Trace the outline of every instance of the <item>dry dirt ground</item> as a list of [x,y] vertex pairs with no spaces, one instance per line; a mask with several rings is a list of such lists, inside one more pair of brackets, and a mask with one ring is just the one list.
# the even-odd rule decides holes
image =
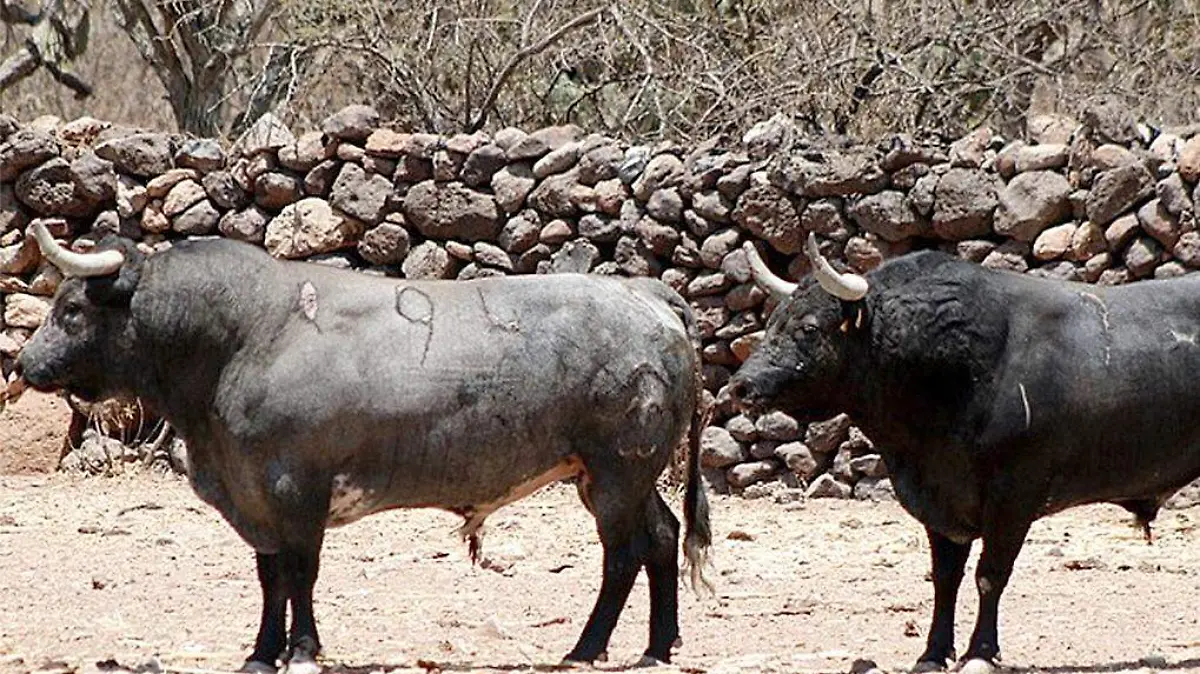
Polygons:
[[[248,652],[257,624],[259,597],[251,551],[179,478],[149,475],[83,479],[55,474],[0,476],[0,671],[92,671],[122,668],[195,673],[234,670]],[[519,672],[549,669],[574,644],[600,583],[600,552],[591,520],[567,485],[555,485],[491,517],[481,566],[472,566],[454,532],[458,518],[438,511],[388,512],[329,532],[315,602],[330,672]],[[670,672],[847,672],[855,658],[871,658],[888,671],[905,670],[922,649],[931,603],[926,544],[921,530],[895,503],[814,501],[790,506],[718,496],[712,499],[717,596],[702,600],[681,592],[683,645]],[[1122,510],[1099,505],[1071,511],[1036,524],[1002,606],[1002,643],[1009,668],[1060,673],[1147,670],[1146,661],[1172,671],[1200,670],[1200,627],[1195,606],[1200,595],[1200,510],[1164,512],[1153,545],[1147,545]],[[616,670],[635,660],[645,645],[648,606],[645,579],[639,581],[610,646],[611,659],[599,669]],[[960,599],[959,648],[964,648],[975,610],[974,592],[967,584]]]

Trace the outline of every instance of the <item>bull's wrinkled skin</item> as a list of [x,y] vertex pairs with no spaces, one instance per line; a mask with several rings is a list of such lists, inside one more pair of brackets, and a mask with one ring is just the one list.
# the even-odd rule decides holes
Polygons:
[[1038,518],[1081,504],[1107,502],[1124,505],[1148,527],[1164,498],[1200,475],[1200,276],[1114,287],[1097,287],[992,270],[928,250],[893,259],[868,275],[870,290],[863,300],[845,303],[825,293],[809,278],[771,316],[764,341],[729,382],[732,395],[748,408],[780,408],[807,422],[845,411],[874,440],[890,471],[899,502],[928,529],[936,602],[927,647],[918,660],[920,669],[939,668],[954,658],[954,605],[972,542],[981,537],[984,547],[975,577],[981,610],[965,658],[992,662],[998,654],[998,604],[1030,525]]
[[[305,263],[276,261],[254,246],[225,240],[182,243],[163,253],[144,259],[129,241],[110,238],[101,247],[123,250],[127,259],[117,275],[67,280],[58,291],[50,316],[19,355],[24,378],[38,389],[64,389],[88,398],[137,395],[173,424],[188,444],[191,484],[255,550],[263,595],[262,623],[247,669],[274,669],[278,657],[295,668],[310,664],[320,648],[311,605],[324,531],[366,515],[391,508],[437,507],[464,515],[470,536],[490,511],[555,478],[574,477],[604,545],[604,581],[594,610],[569,660],[592,661],[602,654],[640,567],[648,571],[652,608],[648,657],[667,662],[677,638],[678,521],[658,493],[654,482],[697,417],[700,386],[693,319],[683,299],[658,281],[575,275],[510,278],[457,282],[376,278]],[[697,479],[698,427],[692,435],[685,549],[697,564],[709,540],[706,504]],[[290,635],[284,633],[287,603],[293,608]]]

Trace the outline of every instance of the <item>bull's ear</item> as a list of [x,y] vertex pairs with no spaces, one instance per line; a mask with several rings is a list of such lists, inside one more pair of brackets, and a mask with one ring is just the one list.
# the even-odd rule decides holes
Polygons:
[[848,333],[861,330],[867,324],[867,313],[868,309],[866,303],[861,300],[856,301],[840,301],[843,319],[839,329],[843,333]]

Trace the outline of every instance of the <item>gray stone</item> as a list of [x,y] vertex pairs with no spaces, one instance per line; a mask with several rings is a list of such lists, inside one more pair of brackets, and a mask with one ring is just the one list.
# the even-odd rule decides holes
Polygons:
[[759,238],[767,241],[777,250],[786,254],[800,253],[803,247],[804,235],[796,209],[786,193],[769,184],[759,183],[746,190],[737,201],[731,216],[734,221]]
[[886,477],[865,477],[856,482],[853,489],[853,497],[858,500],[881,501],[895,501],[895,492],[891,480]]
[[307,195],[317,197],[323,197],[329,194],[333,184],[340,172],[341,162],[331,159],[319,163],[304,176],[304,190]]
[[299,258],[332,251],[354,244],[365,229],[362,222],[335,212],[326,201],[309,197],[285,207],[280,214],[269,222],[263,243],[269,252],[276,257]]
[[322,121],[321,130],[324,134],[341,140],[355,142],[365,142],[380,123],[380,115],[373,107],[366,105],[354,104],[345,107]]
[[1092,186],[1086,205],[1087,219],[1100,225],[1106,225],[1147,198],[1154,193],[1155,184],[1153,176],[1141,164],[1123,166],[1099,173]]
[[824,468],[827,463],[824,455],[814,454],[807,446],[800,442],[788,442],[778,445],[775,449],[775,454],[794,475],[803,480],[809,480],[817,473]]
[[468,188],[456,182],[444,183],[426,181],[412,186],[404,198],[403,207],[406,221],[426,237],[438,239],[455,239],[465,241],[494,240],[502,225],[495,200],[490,196]]
[[[95,153],[100,157],[113,163],[117,171],[143,177],[151,177],[164,173],[173,167],[173,154],[170,136],[162,133],[137,133],[101,142],[95,149]],[[3,166],[3,153],[0,149],[0,166]],[[0,181],[4,178],[0,172]]]
[[257,206],[252,206],[241,211],[229,211],[222,216],[218,223],[218,229],[224,237],[258,244],[263,243],[267,226],[271,216],[266,212]]
[[817,477],[809,486],[806,492],[807,498],[836,498],[843,499],[850,498],[852,494],[852,488],[848,485],[838,481],[830,474],[826,473]]
[[849,417],[843,413],[824,421],[809,424],[806,431],[804,442],[813,452],[826,453],[836,450],[841,442],[847,439],[851,424]]
[[909,205],[905,196],[901,191],[885,190],[850,203],[847,209],[847,215],[859,227],[878,236],[887,241],[900,241],[921,234],[926,226],[920,217]]
[[1060,174],[1047,171],[1031,171],[1015,176],[1000,193],[998,206],[995,215],[995,232],[1022,241],[1033,241],[1046,228],[1062,223],[1072,215],[1069,199],[1071,188],[1066,179]]
[[725,429],[717,426],[709,426],[702,430],[700,444],[701,452],[701,463],[704,467],[715,468],[723,468],[743,461],[749,456],[743,446]]
[[[379,223],[387,212],[388,199],[392,192],[392,182],[380,175],[369,173],[356,164],[346,163],[342,167],[332,187],[330,202],[333,207],[348,215],[371,225]],[[421,183],[410,189],[404,203],[407,211],[410,207],[410,198],[415,209],[428,205],[428,200],[422,201],[421,196],[426,196],[426,191],[438,192],[432,183]],[[434,230],[438,227],[428,225],[432,221],[437,221],[442,214],[439,210],[419,221]],[[447,209],[462,205],[449,196],[445,205]],[[419,215],[426,216],[428,212],[421,210]]]
[[460,173],[460,177],[463,183],[472,187],[478,187],[490,184],[495,174],[507,165],[507,161],[504,150],[492,143],[488,143],[479,147],[467,155]]
[[174,161],[176,166],[184,168],[192,168],[205,173],[223,168],[226,160],[225,154],[218,141],[214,139],[189,139],[183,142],[175,154]]
[[260,175],[255,181],[255,202],[263,208],[276,211],[281,209],[285,206],[298,200],[303,196],[303,181],[295,176],[273,171]]
[[888,176],[879,166],[871,155],[864,153],[831,153],[826,154],[792,155],[776,170],[772,171],[770,178],[772,183],[793,194],[811,198],[873,194],[883,189],[888,181]]
[[600,251],[590,242],[584,239],[576,239],[564,243],[560,249],[552,254],[550,260],[552,273],[585,273],[591,270],[601,258]]
[[932,220],[933,230],[941,239],[960,240],[974,238],[989,234],[992,227],[993,214],[999,202],[997,195],[998,186],[996,180],[979,171],[953,168],[944,174],[936,184]]
[[410,249],[402,264],[402,272],[406,278],[415,279],[445,279],[454,278],[458,271],[459,263],[454,260],[446,250],[432,241],[426,241]]
[[773,478],[780,472],[780,467],[777,461],[770,459],[737,464],[727,471],[728,484],[736,489],[742,489],[754,484]]
[[1162,246],[1154,239],[1144,236],[1139,236],[1133,241],[1125,252],[1124,259],[1126,268],[1134,278],[1143,278],[1151,275],[1158,263],[1162,252]]
[[1144,204],[1137,212],[1137,218],[1141,228],[1168,250],[1172,248],[1178,239],[1180,233],[1178,219],[1169,212],[1163,205],[1161,200],[1156,198]]
[[541,224],[536,212],[521,213],[509,219],[502,228],[498,236],[497,241],[504,250],[518,255],[530,249],[538,243]]
[[191,236],[200,236],[212,233],[216,230],[221,216],[220,211],[206,198],[202,198],[172,220],[172,229],[181,234]]
[[410,236],[401,224],[386,221],[366,231],[357,245],[357,249],[361,257],[368,262],[375,265],[388,265],[401,264],[405,259],[410,247]]
[[778,411],[772,411],[758,418],[755,425],[759,438],[784,442],[798,440],[801,436],[800,427],[796,420],[784,412]]

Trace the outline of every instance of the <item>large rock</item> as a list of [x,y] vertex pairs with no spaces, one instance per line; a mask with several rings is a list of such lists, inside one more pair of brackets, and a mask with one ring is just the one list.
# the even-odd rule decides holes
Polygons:
[[61,157],[56,157],[23,174],[16,182],[15,193],[20,201],[38,214],[72,217],[85,217],[93,214],[100,209],[105,202],[114,199],[116,192],[116,176],[111,163],[101,159],[88,151],[69,163]]
[[804,442],[813,452],[826,453],[834,451],[848,436],[851,425],[851,420],[847,415],[841,414],[828,420],[809,424],[806,433]]
[[771,479],[779,473],[780,467],[777,461],[768,459],[738,464],[729,469],[727,476],[729,485],[737,489],[742,489],[751,485]]
[[560,174],[552,175],[544,179],[528,194],[527,199],[530,206],[545,215],[562,218],[571,218],[577,214],[577,208],[572,197],[574,189],[578,184],[574,171]]
[[1188,182],[1194,184],[1200,181],[1200,134],[1196,134],[1184,143],[1177,161],[1177,170],[1181,177]]
[[800,426],[794,418],[781,411],[773,411],[759,417],[755,424],[755,428],[760,439],[772,440],[786,442],[797,440],[801,437]]
[[32,237],[28,237],[9,245],[0,246],[0,274],[23,275],[37,269],[41,257],[40,250]]
[[412,186],[405,197],[403,207],[406,221],[426,237],[438,239],[454,239],[464,241],[494,240],[502,224],[496,202],[491,196],[481,193],[455,182],[445,183],[426,181]]
[[289,205],[268,224],[265,235],[265,247],[273,256],[287,258],[299,258],[337,250],[354,244],[365,228],[362,222],[335,212],[326,201],[310,197]]
[[1088,219],[1100,225],[1106,225],[1147,198],[1154,193],[1155,185],[1154,179],[1144,166],[1138,164],[1122,166],[1101,172],[1094,181],[1086,205],[1086,211]]
[[322,121],[321,129],[324,134],[342,140],[353,142],[365,142],[380,123],[380,114],[372,107],[367,105],[355,104],[345,107]]
[[847,196],[857,194],[870,194],[881,190],[887,185],[888,177],[871,155],[864,153],[831,153],[827,154],[792,155],[781,167],[771,173],[771,182],[791,193],[807,197]]
[[296,138],[290,130],[278,117],[268,112],[259,117],[235,142],[231,150],[234,155],[239,155],[248,157],[269,152],[273,152],[296,142]]
[[734,221],[758,237],[765,240],[781,253],[792,254],[800,253],[803,248],[804,234],[796,208],[787,194],[771,184],[759,182],[745,191],[738,200],[731,216]]
[[175,184],[166,194],[161,209],[165,216],[172,218],[182,213],[195,204],[206,198],[206,191],[200,184],[187,178]]
[[49,313],[51,305],[49,299],[22,293],[14,293],[5,296],[3,317],[5,324],[11,328],[20,328],[35,329],[39,327]]
[[1077,226],[1072,223],[1066,223],[1045,230],[1039,234],[1033,245],[1032,250],[1033,255],[1036,259],[1044,261],[1057,259],[1064,256],[1072,248],[1072,242]]
[[815,455],[807,446],[800,442],[788,442],[778,445],[774,450],[776,457],[783,461],[786,467],[800,479],[809,480],[827,464],[823,455]]
[[119,172],[145,177],[152,177],[166,172],[173,167],[173,156],[171,139],[169,135],[162,133],[136,133],[101,142],[95,149],[97,155],[113,163]]
[[1016,175],[1000,193],[998,205],[995,216],[995,229],[997,233],[1022,241],[1033,241],[1044,229],[1062,222],[1071,216],[1070,196],[1071,188],[1066,178],[1057,173],[1046,171],[1032,171]]
[[601,258],[600,251],[589,241],[581,239],[565,242],[560,249],[551,255],[549,261],[549,271],[553,273],[586,273],[592,269]]
[[633,182],[631,186],[632,193],[639,202],[646,202],[658,190],[677,186],[681,184],[686,173],[682,160],[671,154],[660,154],[651,158],[642,172]]
[[408,252],[410,245],[410,238],[408,232],[399,224],[391,222],[384,222],[376,227],[365,232],[358,244],[358,251],[361,257],[372,264],[378,265],[399,264],[403,262]]
[[850,204],[847,209],[847,214],[852,221],[862,229],[875,234],[885,240],[895,242],[919,235],[924,229],[924,222],[910,206],[903,192],[891,190],[885,190],[874,194],[868,195]]
[[218,223],[218,228],[222,235],[228,238],[259,244],[263,243],[267,226],[271,218],[269,214],[257,206],[252,205],[241,211],[230,211],[221,217]]
[[701,464],[706,467],[713,468],[722,468],[743,461],[749,456],[744,448],[726,429],[716,426],[708,426],[702,431],[700,440],[701,458]]
[[1137,218],[1143,230],[1152,236],[1168,250],[1172,248],[1178,239],[1180,232],[1178,219],[1167,210],[1160,199],[1152,199],[1137,210]]
[[956,241],[984,236],[991,232],[993,214],[998,204],[996,181],[983,172],[952,167],[936,182],[932,220],[933,231],[941,238]]
[[174,218],[172,222],[172,230],[184,235],[207,235],[217,229],[221,214],[208,199],[201,199]]
[[850,498],[852,494],[852,487],[836,479],[827,472],[817,477],[809,486],[806,492],[807,498],[838,498],[843,499]]
[[11,182],[27,169],[59,156],[59,147],[57,141],[48,134],[32,130],[20,130],[10,135],[0,146],[0,182]]
[[356,164],[345,163],[333,184],[330,199],[333,207],[370,225],[378,224],[386,213],[388,199],[392,192],[391,181],[380,175],[369,173]]
[[467,155],[460,173],[460,177],[463,183],[473,187],[478,187],[490,184],[495,174],[507,165],[507,161],[504,150],[493,143],[487,143],[477,148]]
[[1127,270],[1136,278],[1143,278],[1152,274],[1159,261],[1163,248],[1156,240],[1145,236],[1140,236],[1133,241],[1125,252],[1124,259]]
[[528,164],[524,163],[517,163],[499,169],[491,178],[491,185],[497,205],[505,213],[512,214],[523,208],[526,199],[537,183]]
[[265,209],[277,211],[289,204],[295,202],[303,196],[303,184],[302,179],[282,172],[270,171],[259,176],[254,182],[255,201]]

